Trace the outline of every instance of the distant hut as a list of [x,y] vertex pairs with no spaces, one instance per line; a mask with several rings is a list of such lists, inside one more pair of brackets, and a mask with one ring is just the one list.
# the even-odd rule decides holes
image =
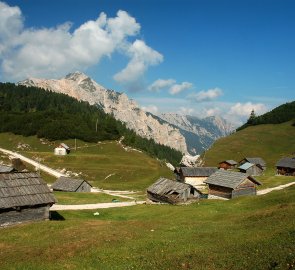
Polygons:
[[295,176],[295,157],[291,158],[292,157],[284,157],[277,162],[276,166],[277,170],[277,174],[281,175],[290,176]]
[[246,157],[240,161],[239,164],[242,165],[247,162],[250,163],[257,165],[259,165],[264,171],[266,168],[266,163],[262,158],[258,157],[250,158],[252,157]]
[[42,220],[48,220],[50,217],[50,206],[54,204],[56,200],[44,180],[37,173],[27,172],[20,173],[0,173],[0,226],[7,225],[29,221]]
[[186,183],[196,187],[199,188],[205,187],[204,181],[211,175],[218,170],[216,167],[180,167],[178,171],[177,178],[178,181]]
[[247,162],[242,165],[238,167],[238,168],[240,172],[245,173],[249,175],[256,176],[260,175],[264,172],[263,171],[262,167],[258,164],[254,164]]
[[5,165],[0,165],[0,173],[10,173],[18,171],[13,167]]
[[153,184],[147,189],[147,197],[152,201],[157,202],[161,202],[173,204],[178,204],[196,201],[198,201],[202,193],[192,186],[187,184],[171,180],[164,178],[160,178]]
[[256,186],[262,184],[253,177],[243,173],[223,170],[219,170],[210,176],[205,182],[209,188],[208,194],[208,198],[213,197],[217,197],[229,199],[241,196],[250,195],[256,195]]
[[76,192],[91,192],[91,189],[92,185],[85,180],[81,179],[77,179],[66,177],[61,177],[51,186],[54,191]]
[[66,155],[70,153],[70,147],[67,145],[63,143],[62,142],[59,146],[54,149],[54,154],[57,155]]
[[219,168],[222,169],[226,170],[231,169],[237,168],[236,167],[238,163],[236,161],[232,160],[226,160],[219,163]]

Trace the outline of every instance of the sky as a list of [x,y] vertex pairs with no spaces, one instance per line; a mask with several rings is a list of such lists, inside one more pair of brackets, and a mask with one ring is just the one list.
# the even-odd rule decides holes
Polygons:
[[186,115],[194,115],[202,118],[214,115],[221,116],[237,126],[246,121],[253,109],[258,116],[284,103],[295,100],[295,1],[289,0],[126,0],[0,0],[0,82],[16,82],[31,77],[53,79],[61,78],[71,72],[80,71],[85,73],[105,88],[123,92],[136,101],[141,108],[156,114],[171,112]]

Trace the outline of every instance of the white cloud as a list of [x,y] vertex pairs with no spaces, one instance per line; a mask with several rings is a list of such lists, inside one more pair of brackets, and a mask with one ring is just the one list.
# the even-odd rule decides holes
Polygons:
[[233,105],[230,109],[229,114],[243,116],[249,116],[252,110],[254,110],[256,115],[259,115],[264,113],[267,111],[267,107],[264,104],[260,103],[256,103],[256,104],[249,102],[245,103],[237,103]]
[[178,111],[179,114],[186,115],[190,115],[194,114],[195,110],[193,108],[185,107],[180,107]]
[[185,90],[191,89],[193,86],[193,84],[188,82],[183,82],[180,84],[175,84],[170,88],[169,92],[172,96],[173,95],[177,94]]
[[69,72],[77,70],[83,70],[98,63],[102,57],[110,56],[117,51],[132,58],[126,68],[116,75],[117,81],[124,81],[135,80],[145,72],[149,66],[158,64],[162,61],[163,56],[148,46],[141,40],[136,40],[133,44],[129,42],[127,38],[138,35],[140,28],[140,24],[126,12],[120,10],[114,18],[107,18],[106,13],[101,13],[97,19],[88,21],[71,31],[71,23],[65,23],[54,28],[49,28],[35,29],[37,28],[24,29],[23,18],[21,11],[18,7],[12,7],[0,1],[0,54],[1,76],[6,79],[11,80],[18,80],[30,77],[47,77],[54,78],[62,76]]
[[164,89],[173,85],[176,81],[173,79],[169,79],[165,80],[163,79],[159,79],[155,81],[148,87],[148,90],[153,91],[160,91],[158,90]]
[[157,114],[159,110],[157,106],[153,105],[147,105],[149,106],[144,106],[141,108],[145,111],[150,112],[153,114]]
[[204,90],[194,94],[190,95],[189,98],[191,98],[196,101],[199,102],[209,101],[213,100],[217,98],[223,94],[222,90],[219,88],[212,88],[214,89],[210,89],[206,91],[204,91]]
[[145,44],[145,42],[141,40],[137,40],[128,48],[127,53],[131,58],[131,59],[125,68],[114,76],[114,79],[120,83],[129,83],[136,82],[142,76],[149,66],[156,65],[163,61],[163,57],[162,55]]
[[213,116],[217,116],[221,114],[221,110],[218,108],[210,108],[208,109],[204,109],[204,114],[206,117]]

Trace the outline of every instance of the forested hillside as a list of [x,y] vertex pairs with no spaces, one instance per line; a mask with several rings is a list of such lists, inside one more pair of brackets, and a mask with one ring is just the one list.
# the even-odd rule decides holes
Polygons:
[[116,120],[110,115],[106,114],[95,106],[91,106],[87,102],[79,101],[66,95],[55,93],[32,87],[19,86],[9,83],[0,83],[0,132],[10,132],[21,135],[28,136],[35,135],[46,138],[50,140],[62,140],[74,138],[89,142],[95,142],[105,140],[116,140],[123,136],[124,138],[123,143],[140,149],[160,159],[165,159],[171,163],[176,164],[180,161],[182,154],[179,152],[166,146],[157,144],[152,140],[145,139],[138,136],[132,131],[126,128],[122,122]]
[[271,111],[260,116],[255,116],[255,114],[253,110],[247,122],[242,126],[237,129],[237,130],[241,130],[249,126],[251,126],[263,124],[278,124],[286,122],[295,119],[295,101],[288,103],[279,106]]

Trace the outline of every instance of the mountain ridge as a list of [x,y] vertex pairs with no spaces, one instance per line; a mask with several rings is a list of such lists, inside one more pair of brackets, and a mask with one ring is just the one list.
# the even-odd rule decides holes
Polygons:
[[[185,126],[171,120],[169,117],[157,116],[143,110],[139,107],[135,100],[129,99],[126,94],[105,88],[83,73],[79,72],[75,72],[67,75],[63,78],[59,79],[47,79],[29,78],[16,84],[18,85],[33,86],[60,93],[66,94],[80,100],[86,101],[101,108],[105,113],[112,114],[116,119],[125,123],[128,128],[133,130],[140,136],[153,140],[157,143],[165,145],[180,151],[184,154],[195,154],[200,153],[207,149],[217,138],[224,136],[230,133],[220,131],[216,122],[214,127],[213,120],[211,123],[199,119],[199,124],[194,123],[196,120],[191,116],[186,116],[187,121],[192,124]],[[209,127],[210,131],[205,128],[200,127],[200,123]]]

